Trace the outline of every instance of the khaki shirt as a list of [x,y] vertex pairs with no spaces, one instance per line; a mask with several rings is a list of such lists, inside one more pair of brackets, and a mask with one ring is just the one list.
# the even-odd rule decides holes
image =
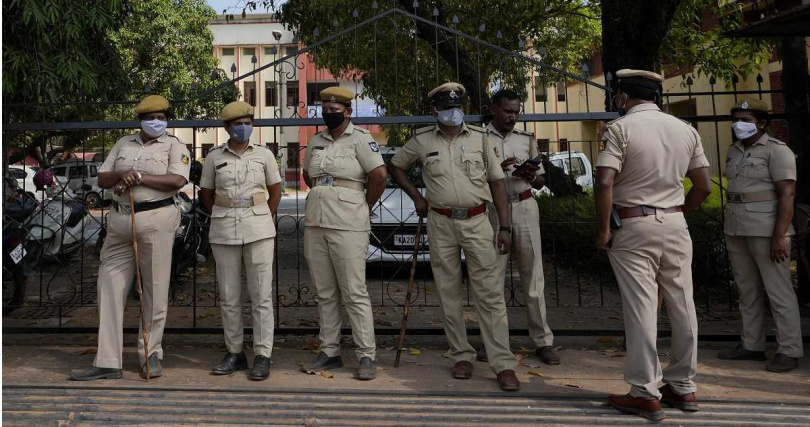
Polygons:
[[[98,172],[121,172],[133,170],[152,175],[164,175],[173,174],[180,175],[188,181],[190,169],[190,161],[189,152],[185,145],[177,137],[165,133],[161,136],[144,144],[142,141],[140,132],[120,137],[110,151]],[[175,196],[177,191],[164,192],[142,186],[136,186],[132,188],[134,201],[137,203],[163,200]],[[113,193],[113,201],[129,203],[129,195],[119,197]]]
[[[475,207],[493,200],[487,183],[504,179],[504,174],[500,166],[500,162],[494,151],[494,144],[481,127],[469,126],[465,123],[459,133],[450,141],[436,125],[416,129],[415,135],[391,158],[391,164],[406,171],[416,160],[422,163],[422,176],[426,186],[426,198],[430,206],[436,208],[468,208]],[[487,167],[485,167],[485,145],[488,145]]]
[[[216,195],[231,198],[243,197],[248,198],[259,193],[266,196],[267,188],[282,181],[280,176],[275,157],[271,151],[260,145],[250,144],[241,155],[232,151],[227,142],[210,150],[203,165],[200,185],[203,188],[215,190]],[[261,203],[250,207],[227,207],[214,205],[212,209],[212,220],[209,236],[211,244],[240,245],[274,237],[276,232],[272,215],[268,203]]]
[[[514,130],[503,137],[490,122],[485,129],[489,131],[490,141],[494,146],[494,150],[499,163],[510,157],[514,157],[518,160],[518,164],[525,162],[526,160],[533,159],[539,155],[535,139],[533,134],[528,132],[518,130]],[[512,193],[521,193],[532,188],[532,185],[527,181],[521,178],[514,177],[510,174],[516,169],[516,165],[510,165],[508,169],[507,192]],[[545,171],[541,163],[535,175],[543,175]]]
[[[385,164],[378,147],[368,130],[356,127],[350,122],[343,133],[334,141],[327,130],[314,135],[307,144],[303,167],[311,179],[321,176],[330,175],[336,178],[360,182],[366,184],[368,180],[368,173]],[[351,231],[369,231],[371,226],[365,192],[360,190],[336,186],[316,186],[310,190],[305,207],[305,226],[326,228]]]
[[[733,236],[750,236],[769,237],[773,235],[777,214],[777,206],[775,182],[785,180],[796,181],[797,175],[795,155],[784,142],[765,134],[746,150],[741,141],[737,141],[729,148],[726,167],[729,193],[743,193],[774,192],[774,200],[748,203],[726,203],[724,233]],[[791,224],[787,232],[788,236],[796,234]]]
[[685,199],[683,181],[685,175],[690,170],[709,166],[698,132],[689,124],[661,111],[655,104],[640,104],[630,109],[625,116],[606,124],[596,166],[614,168],[617,172],[614,182],[614,205],[621,207],[647,206],[664,209],[683,205]]

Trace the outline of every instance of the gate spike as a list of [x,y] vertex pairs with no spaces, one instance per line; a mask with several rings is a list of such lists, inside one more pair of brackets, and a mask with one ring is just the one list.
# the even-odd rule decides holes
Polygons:
[[358,10],[355,9],[352,13],[353,18],[357,19],[359,17],[359,13]]
[[525,44],[522,38],[520,40],[519,38],[518,45],[519,49],[523,50]]
[[371,8],[374,10],[378,9],[378,4],[375,0],[374,2],[372,2]]
[[545,48],[544,47],[540,47],[538,51],[538,53],[541,57],[545,56],[547,52]]
[[712,85],[716,84],[716,78],[713,76],[711,76],[709,80],[710,85]]
[[692,86],[693,84],[693,80],[691,76],[688,76],[686,80],[686,82],[688,86]]
[[732,77],[732,83],[736,83],[735,84],[739,82],[739,78],[735,73]]
[[764,79],[763,79],[762,75],[758,73],[757,77],[756,79],[757,83],[762,83]]
[[500,40],[501,38],[502,40],[502,33],[499,29],[496,34],[496,38]]
[[232,73],[235,73],[237,69],[236,65],[234,64],[236,63],[232,63],[231,70]]
[[151,85],[147,85],[144,89],[144,93],[149,94],[152,92],[152,88]]
[[611,72],[608,72],[606,75],[606,79],[607,81],[611,81],[613,80],[613,76]]
[[337,19],[335,18],[333,21],[333,25],[336,29],[339,25],[339,23]]
[[316,27],[313,31],[313,36],[317,38],[319,35],[319,29]]
[[435,8],[434,6],[433,13],[432,11],[433,15],[433,16],[438,17],[440,13],[439,12],[438,8]]
[[454,15],[452,18],[452,22],[455,26],[456,25],[459,23],[459,19],[457,15]]
[[414,9],[418,9],[419,5],[419,4],[418,0],[414,0],[413,3],[413,7]]
[[586,74],[586,77],[589,73],[589,68],[587,64],[588,63],[583,63],[582,66],[582,70],[585,76]]
[[251,63],[254,64],[258,63],[257,62],[257,58],[255,54],[254,54],[251,59]]
[[486,29],[486,25],[482,23],[479,27],[478,30],[480,32],[484,32]]

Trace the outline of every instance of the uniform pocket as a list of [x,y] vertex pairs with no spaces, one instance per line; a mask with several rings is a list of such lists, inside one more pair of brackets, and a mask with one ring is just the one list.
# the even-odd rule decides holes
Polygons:
[[150,174],[157,175],[164,175],[168,173],[168,153],[154,153],[149,155],[146,159],[148,163],[147,169]]
[[263,204],[255,205],[252,207],[252,211],[254,215],[268,215],[271,213],[270,208],[267,203],[261,203]]
[[232,208],[227,208],[222,206],[216,205],[212,206],[212,211],[211,218],[222,218],[226,217],[231,209]]
[[761,202],[745,203],[745,207],[746,211],[750,212],[763,213],[769,213],[774,212],[776,207],[777,201],[765,201]]
[[423,162],[423,167],[430,177],[437,177],[445,175],[444,166],[444,162],[440,156],[435,156],[426,158]]
[[755,179],[770,179],[770,173],[768,165],[768,159],[760,157],[752,157],[746,161],[746,163],[742,166],[744,175],[748,178]]
[[462,157],[466,173],[470,180],[476,185],[480,186],[486,183],[486,172],[483,161],[483,158],[481,154],[476,152],[465,153]]
[[251,161],[248,165],[248,172],[249,176],[253,183],[261,186],[265,187],[266,180],[265,169],[266,166],[264,162],[260,161]]
[[222,160],[217,162],[216,162],[214,167],[215,173],[215,184],[217,188],[224,188],[229,187],[234,184],[234,167],[233,162],[229,162],[228,160]]
[[365,193],[356,190],[345,188],[337,188],[338,192],[338,199],[345,202],[353,204],[359,204],[365,202]]
[[131,156],[120,156],[116,158],[114,170],[117,172],[128,171],[133,169],[134,165],[134,158]]
[[351,167],[357,164],[356,153],[353,149],[344,149],[335,153],[334,157],[335,159],[335,164],[336,168],[341,169]]

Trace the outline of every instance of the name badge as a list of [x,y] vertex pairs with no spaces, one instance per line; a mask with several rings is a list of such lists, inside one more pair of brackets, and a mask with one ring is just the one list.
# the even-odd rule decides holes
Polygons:
[[322,146],[317,146],[313,147],[313,150],[322,150],[326,147]]
[[439,154],[439,152],[437,151],[435,152],[433,152],[426,154],[426,158],[431,157],[438,156]]
[[227,164],[229,163],[225,162],[221,164],[216,166],[215,169],[216,170],[218,170],[226,166],[227,166]]

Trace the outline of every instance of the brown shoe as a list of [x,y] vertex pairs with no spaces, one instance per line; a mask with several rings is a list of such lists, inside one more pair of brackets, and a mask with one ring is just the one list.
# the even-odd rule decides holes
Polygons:
[[661,404],[680,409],[689,412],[696,412],[699,410],[695,392],[680,395],[675,392],[669,384],[667,384],[660,388],[659,391],[662,395],[661,400]]
[[611,394],[609,397],[609,404],[621,411],[638,415],[652,421],[660,421],[665,419],[665,414],[661,408],[660,400],[652,397],[634,397],[628,394],[622,395]]
[[472,363],[467,361],[459,361],[453,366],[452,372],[453,378],[460,379],[471,379],[474,367]]
[[520,383],[516,375],[514,370],[507,370],[502,371],[497,374],[497,378],[499,383],[500,388],[505,391],[518,391],[520,388]]

